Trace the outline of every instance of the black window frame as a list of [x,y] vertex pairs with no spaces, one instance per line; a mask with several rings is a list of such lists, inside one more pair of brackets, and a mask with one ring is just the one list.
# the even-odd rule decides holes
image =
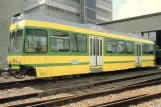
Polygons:
[[149,45],[144,43],[142,46],[142,53],[145,54],[149,54]]
[[[149,45],[149,52],[148,50],[149,55],[154,55],[154,49],[155,51],[154,46],[155,45]],[[150,47],[153,47],[153,50],[151,54]]]
[[[128,54],[134,54],[134,42],[130,41],[126,41],[125,44],[125,53]],[[132,45],[131,44],[132,48],[132,52],[127,52],[127,43],[131,43]]]
[[20,51],[21,52],[10,52],[11,50],[10,51],[11,46],[10,41],[11,43],[10,38],[11,40],[11,35],[14,31],[15,32],[14,30],[10,32],[9,39],[8,53],[13,54],[19,54],[23,52],[24,51],[23,47],[24,49],[24,37],[26,30],[25,32],[25,28],[21,28],[15,31],[17,32],[18,30],[22,30],[22,37],[20,43],[21,46],[19,47],[21,48]]
[[[50,51],[52,52],[61,52],[66,53],[70,52],[71,48],[71,38],[70,37],[71,33],[66,31],[58,30],[51,30],[50,33]],[[55,50],[52,51],[52,45],[51,42],[52,44],[51,39],[52,41],[51,36],[52,36],[51,33],[52,32],[54,31],[55,32],[67,33],[69,38],[69,51],[53,51]]]
[[[125,54],[126,52],[126,42],[122,40],[117,40],[117,54]],[[122,52],[118,52],[118,50],[119,42],[123,42],[124,44],[124,51]]]
[[[24,44],[23,48],[23,52],[26,53],[30,53],[28,54],[32,53],[30,54],[35,53],[40,53],[38,54],[44,53],[48,53],[48,46],[49,48],[48,43],[48,30],[44,29],[40,29],[32,28],[34,29],[30,28],[25,28],[24,31],[24,42],[23,46]],[[26,36],[26,32],[28,29],[35,31],[33,30],[39,30],[47,32],[46,33],[46,42],[47,46],[46,44],[47,49],[46,47],[46,52],[26,52],[25,49],[25,44]],[[33,33],[34,33],[34,32],[33,31]]]
[[[112,38],[106,38],[106,44],[105,42],[106,50],[106,54],[116,54],[117,52],[117,40]],[[112,52],[107,51],[107,47],[108,49],[107,44],[108,40],[114,41],[115,43],[115,52],[114,52],[110,51]],[[112,51],[113,49],[112,48],[114,47],[111,47]]]
[[[73,33],[69,34],[71,35],[70,41],[71,45],[70,43],[71,46],[70,47],[71,53],[82,53],[83,54],[88,52],[88,40],[87,35],[79,33]],[[72,44],[72,36],[75,35],[80,35],[85,37],[86,39],[86,50],[83,52],[72,51],[72,47],[73,49]]]

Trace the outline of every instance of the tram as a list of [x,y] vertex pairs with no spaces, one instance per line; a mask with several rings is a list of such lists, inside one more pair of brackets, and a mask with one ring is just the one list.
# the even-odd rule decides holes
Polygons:
[[65,21],[50,17],[44,16],[39,16],[21,15],[14,18],[13,23],[10,27],[10,35],[9,39],[10,43],[9,49],[8,62],[9,68],[5,69],[15,77],[18,78],[23,78],[27,75],[33,75],[39,78],[43,78],[56,77],[70,75],[85,74],[103,72],[108,72],[128,69],[142,67],[151,67],[155,66],[155,42],[147,39],[130,34],[126,34],[106,29],[99,26],[88,24],[79,24],[72,22]]

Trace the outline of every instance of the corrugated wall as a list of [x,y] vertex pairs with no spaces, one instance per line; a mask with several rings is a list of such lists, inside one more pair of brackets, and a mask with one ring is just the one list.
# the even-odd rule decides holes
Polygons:
[[159,14],[154,16],[142,18],[138,19],[140,18],[138,18],[131,20],[122,21],[116,22],[106,23],[108,24],[102,25],[102,26],[108,29],[114,30],[127,33],[137,33],[141,32],[150,31],[160,30],[161,28],[161,23],[160,25],[161,19],[161,14]]
[[16,13],[22,13],[23,6],[22,2],[23,4],[23,0],[0,0],[0,15],[1,13],[0,18],[0,68],[3,67],[7,67],[7,61],[3,61],[5,60],[8,53],[8,43],[9,31],[9,27],[11,23],[12,16]]

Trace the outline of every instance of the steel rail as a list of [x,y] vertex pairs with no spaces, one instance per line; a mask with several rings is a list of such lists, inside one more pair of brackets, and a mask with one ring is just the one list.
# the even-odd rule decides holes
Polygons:
[[[60,82],[58,81],[53,80],[51,81],[44,81],[36,79],[31,79],[33,80],[29,80],[17,81],[4,83],[0,83],[0,90],[8,89],[15,88],[20,88],[31,85],[31,86],[35,86],[34,85],[33,83],[40,84],[50,83],[49,82],[53,84],[57,82]],[[146,76],[157,74],[160,74],[161,72],[157,72],[159,71],[151,73],[145,74],[140,74],[132,77],[134,77],[134,78]],[[114,80],[110,80],[113,81],[115,80],[118,81],[116,80],[120,81],[117,79],[112,79]],[[89,76],[89,77],[93,78],[90,76],[89,75],[84,77],[88,77]],[[131,77],[127,77],[127,78],[131,78],[132,76]],[[72,79],[72,80],[76,80],[74,79],[76,78]],[[127,79],[125,78],[124,78],[122,79]],[[153,68],[152,71],[154,70]],[[140,72],[139,70],[138,72]],[[86,84],[86,81],[85,82]]]
[[[41,103],[37,102],[37,103],[33,105],[34,104],[29,104],[29,102],[27,106],[34,107],[38,107],[43,106],[41,107],[48,106],[52,106],[50,105],[58,106],[63,104],[67,104],[72,102],[76,102],[81,100],[83,99],[92,98],[98,96],[96,97],[100,96],[104,96],[109,94],[113,94],[128,90],[142,88],[142,87],[151,86],[157,85],[161,83],[161,82],[160,78],[159,80],[157,80],[146,82],[135,84],[131,85],[133,84],[126,86],[122,86],[108,90],[106,90],[98,92],[94,92],[86,94],[72,96],[68,98],[60,99],[59,100],[51,99],[47,101],[45,101]],[[16,105],[13,107],[18,107],[22,106],[22,105],[18,105],[16,106]],[[24,103],[23,105],[24,106]]]
[[25,87],[26,86],[32,84],[36,82],[38,82],[38,80],[36,79],[31,79],[31,80],[17,81],[13,82],[1,83],[0,84],[0,90],[8,89],[15,88]]
[[[117,86],[121,84],[119,83],[127,80],[130,81],[129,85],[130,84],[132,84],[131,81],[130,80],[134,79],[138,79],[142,80],[140,78],[143,78],[152,76],[156,75],[158,77],[156,78],[161,78],[161,72],[159,73],[155,73],[146,75],[138,76],[123,78],[119,79],[107,80],[99,81],[90,83],[75,85],[65,87],[52,89],[47,90],[43,92],[41,92],[39,93],[39,97],[43,97],[51,95],[58,93],[67,92],[68,90],[73,91],[75,90],[88,88],[97,86],[107,84],[109,84],[109,86],[112,84],[117,82],[118,85]],[[136,83],[137,81],[137,80],[133,80],[133,84],[138,84]],[[147,82],[146,79],[145,81],[144,79],[142,83]],[[152,79],[148,80],[148,81],[153,80],[155,79]],[[114,86],[116,86],[115,83]]]
[[[142,80],[141,82],[139,81],[140,82],[135,82],[135,80],[132,81],[134,82],[129,82],[128,84],[124,84],[124,82],[122,86],[120,85],[121,86],[116,85],[121,82],[121,81],[125,81],[126,80],[130,81],[130,79],[137,79],[141,77],[146,78],[142,74],[142,76],[133,77],[129,78],[124,79],[126,78],[115,80],[112,81],[111,79],[110,81],[108,80],[100,81],[91,83],[83,84],[76,85],[60,88],[55,89],[53,90],[49,90],[42,92],[34,93],[30,95],[31,94],[27,95],[29,94],[25,95],[15,96],[7,98],[4,98],[0,99],[0,102],[11,101],[15,100],[16,99],[21,99],[35,97],[42,97],[55,94],[56,93],[66,92],[67,91],[75,89],[74,90],[80,89],[89,88],[96,86],[96,87],[100,85],[104,85],[109,83],[111,84],[117,82],[118,82],[118,83],[113,85],[118,86],[107,90],[105,90],[109,93],[111,92],[113,93],[114,91],[117,92],[118,88],[121,89],[119,88],[120,86],[122,90],[123,89],[125,88],[126,90],[127,86],[135,87],[133,86],[137,87],[138,85],[142,85],[147,83],[148,81],[149,83],[154,81],[154,80],[156,81],[161,79],[161,75],[157,75],[159,74],[161,74],[161,72],[157,73],[147,75],[148,80]],[[149,79],[150,76],[154,76],[156,78],[150,79]],[[157,79],[156,77],[157,76]]]
[[3,98],[0,99],[0,103],[4,103],[9,101],[13,101],[24,98],[28,98],[37,97],[38,95],[38,93],[29,93],[31,94],[27,94],[15,96]]
[[89,107],[119,107],[117,106],[122,107],[128,106],[134,104],[140,104],[138,103],[143,102],[153,99],[158,98],[161,94],[161,93],[156,93],[152,94],[145,94],[138,96],[128,98],[115,101],[101,104],[92,106]]

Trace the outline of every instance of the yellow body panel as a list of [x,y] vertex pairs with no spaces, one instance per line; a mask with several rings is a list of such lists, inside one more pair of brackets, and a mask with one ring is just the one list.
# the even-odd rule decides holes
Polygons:
[[142,67],[153,66],[155,65],[154,61],[155,63],[155,56],[143,56],[142,59],[142,65],[141,63]]
[[51,77],[50,71],[48,67],[36,67],[36,74],[38,78]]
[[154,65],[154,61],[150,61],[146,62],[142,62],[142,67],[153,67]]
[[135,62],[130,62],[126,63],[116,63],[108,64],[104,64],[103,69],[103,71],[107,72],[105,71],[111,71],[122,70],[126,69],[135,68],[136,66],[135,67]]
[[18,64],[16,61],[16,60],[20,59],[20,63],[19,64],[39,64],[54,63],[72,63],[72,60],[78,60],[80,64],[82,62],[87,62],[88,64],[89,60],[89,57],[87,56],[53,56],[55,55],[51,56],[38,56],[34,55],[36,56],[8,56],[8,59],[11,60],[11,64]]
[[47,62],[47,56],[38,56],[34,55],[36,56],[24,56],[25,61],[24,64],[46,64]]
[[137,67],[135,65],[135,56],[104,56],[103,58],[104,62],[110,62],[107,64],[105,63],[103,66],[103,71],[107,71],[118,70],[128,69]]
[[142,60],[145,60],[143,61],[147,60],[147,61],[151,60],[155,60],[155,56],[142,56]]
[[89,70],[90,72],[89,67],[89,65],[75,65],[71,66],[58,66],[50,67],[50,72],[52,76],[60,76],[65,75],[80,74],[85,74],[90,73]]
[[[103,58],[104,64],[101,66],[90,67],[89,62],[89,57],[87,56],[8,56],[8,59],[12,60],[10,64],[18,64],[18,63],[13,61],[13,60],[20,59],[20,64],[32,65],[32,64],[36,65],[43,64],[49,64],[49,66],[48,65],[41,67],[35,67],[36,69],[36,73],[38,78],[51,77],[67,75],[80,74],[86,74],[91,72],[90,69],[97,68],[102,68],[102,69],[104,72],[120,70],[128,69],[132,68],[136,68],[135,60],[136,56],[104,56]],[[142,61],[141,66],[143,67],[154,66],[154,62],[155,58],[154,56],[142,56]],[[72,64],[72,60],[78,60],[80,64],[77,65]],[[86,63],[84,64],[80,65],[84,62]],[[57,64],[55,65],[50,65],[51,64]],[[60,65],[63,64],[65,65]],[[13,67],[16,68],[18,67]],[[117,62],[118,60],[118,64]]]

